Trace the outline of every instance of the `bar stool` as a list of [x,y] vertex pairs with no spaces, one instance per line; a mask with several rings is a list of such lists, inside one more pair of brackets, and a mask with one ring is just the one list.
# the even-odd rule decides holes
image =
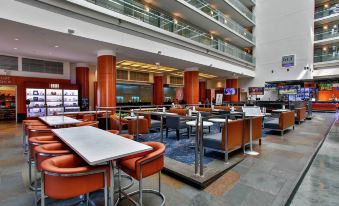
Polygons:
[[87,165],[81,158],[72,154],[49,158],[41,163],[41,206],[45,206],[45,195],[50,198],[62,200],[73,198],[82,195],[86,194],[88,203],[89,203],[89,193],[105,188],[104,189],[105,206],[109,205],[108,204],[108,193],[107,189],[109,185],[110,180],[109,173],[109,166],[95,166],[95,167]]
[[35,187],[33,186],[32,177],[32,165],[36,164],[35,163],[34,159],[35,155],[35,147],[45,144],[58,143],[59,143],[58,139],[56,137],[52,136],[35,136],[37,137],[33,137],[29,138],[29,147],[28,152],[29,150],[28,157],[29,175],[29,177],[30,189],[34,191]]
[[45,160],[54,157],[63,155],[70,154],[72,153],[67,146],[61,143],[53,143],[49,144],[45,144],[38,146],[34,148],[35,152],[34,161],[36,163],[35,166],[36,166],[34,172],[35,200],[36,206],[37,204],[37,190],[39,189],[37,183],[37,172],[41,172],[41,163]]
[[[142,206],[143,204],[143,193],[151,193],[155,194],[160,197],[161,197],[162,201],[161,206],[165,205],[165,196],[161,192],[161,171],[164,166],[164,157],[165,145],[161,143],[157,142],[144,142],[144,144],[151,146],[153,149],[153,151],[141,157],[137,157],[121,161],[118,162],[120,168],[126,173],[131,176],[135,179],[139,181],[139,190],[132,192],[128,194],[124,194],[121,190],[121,192],[126,196],[122,198],[127,198],[137,205]],[[142,182],[143,179],[157,173],[159,174],[159,187],[158,191],[154,190],[147,189],[143,189]],[[138,203],[127,196],[132,196],[139,193],[139,199]]]

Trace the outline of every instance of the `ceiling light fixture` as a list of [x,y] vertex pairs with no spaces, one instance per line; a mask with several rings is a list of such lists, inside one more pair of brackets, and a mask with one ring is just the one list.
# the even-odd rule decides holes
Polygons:
[[59,45],[54,45],[55,48],[59,48]]
[[17,41],[20,39],[16,38],[13,40]]
[[17,50],[19,48],[14,48],[12,49]]

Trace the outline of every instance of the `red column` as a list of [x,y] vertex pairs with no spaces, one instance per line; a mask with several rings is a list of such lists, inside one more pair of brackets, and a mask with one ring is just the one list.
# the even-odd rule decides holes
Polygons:
[[164,77],[162,76],[154,76],[153,93],[153,104],[156,105],[163,105],[164,99],[164,90],[163,92]]
[[103,107],[115,107],[116,105],[116,60],[115,53],[112,51],[100,51],[98,53],[97,78],[97,102],[98,106]]
[[199,102],[199,71],[196,70],[198,69],[189,69],[184,72],[184,100],[186,103],[187,104],[198,104]]
[[236,90],[236,95],[234,95],[227,97],[228,99],[226,100],[232,102],[236,102],[240,101],[240,96],[239,92],[240,93],[238,85],[238,79],[227,79],[226,82],[226,88],[236,88],[237,92]]
[[[206,81],[200,81],[199,84],[199,100],[200,102],[204,102],[206,99],[207,98],[206,93]],[[209,99],[210,101],[212,100],[210,99]]]
[[[90,100],[89,99],[89,69],[87,65],[85,64],[77,64],[76,69],[76,84],[78,85],[79,89],[79,94],[80,106],[82,101],[84,99]],[[82,109],[88,110],[88,108],[83,108],[82,106]]]

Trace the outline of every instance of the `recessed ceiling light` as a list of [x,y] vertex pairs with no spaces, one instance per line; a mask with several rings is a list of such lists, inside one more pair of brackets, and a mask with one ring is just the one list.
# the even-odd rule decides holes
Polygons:
[[17,41],[20,39],[16,38],[13,40]]
[[17,50],[19,48],[14,48],[12,49]]
[[54,45],[55,48],[58,48],[60,46],[58,45]]

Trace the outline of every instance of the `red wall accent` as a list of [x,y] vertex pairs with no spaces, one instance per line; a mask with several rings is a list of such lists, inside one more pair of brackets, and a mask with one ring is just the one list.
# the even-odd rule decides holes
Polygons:
[[332,87],[332,91],[319,91],[318,94],[318,101],[332,101],[329,99],[333,99],[332,98],[333,93],[334,95],[338,100],[339,98],[339,89],[338,91],[336,87]]
[[197,71],[185,71],[184,74],[184,101],[188,104],[198,104],[199,100],[199,72]]
[[79,97],[82,98],[89,98],[89,68],[87,67],[76,67],[76,82],[79,87]]
[[94,85],[93,89],[94,87],[94,108],[96,111],[97,103],[97,91],[98,85],[97,81],[93,83]]
[[[205,81],[200,81],[199,84],[199,100],[200,102],[204,102],[208,97],[206,97],[206,86],[207,88],[206,83]],[[209,96],[209,100],[211,101],[211,99]]]
[[61,90],[62,89],[77,89],[77,85],[71,85],[70,80],[58,79],[39,78],[31,77],[10,76],[6,76],[0,75],[0,85],[16,85],[17,87],[17,113],[20,114],[26,114],[26,88],[49,88],[49,84],[59,84]]
[[163,105],[164,99],[164,90],[163,92],[164,77],[162,76],[154,76],[153,93],[153,104],[156,105]]
[[115,107],[116,105],[116,57],[114,56],[108,55],[98,56],[97,77],[98,82],[97,89],[97,102],[98,106],[105,107]]
[[240,100],[240,92],[238,84],[238,79],[227,79],[226,82],[226,88],[236,88],[237,90],[237,91],[236,95],[228,96],[224,97],[226,98],[226,101],[235,102],[239,102]]

